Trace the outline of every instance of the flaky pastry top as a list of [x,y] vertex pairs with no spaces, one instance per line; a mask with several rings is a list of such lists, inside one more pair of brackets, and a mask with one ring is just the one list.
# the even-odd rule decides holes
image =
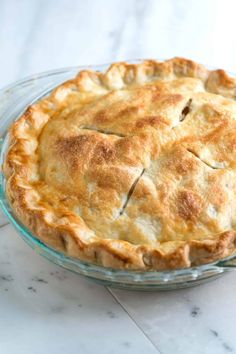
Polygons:
[[201,65],[183,58],[175,58],[163,62],[148,60],[136,64],[122,63],[112,64],[106,73],[83,70],[73,79],[59,86],[47,97],[29,107],[10,129],[9,147],[4,166],[4,171],[7,181],[7,195],[14,211],[20,220],[40,239],[48,245],[73,257],[97,263],[108,267],[138,269],[169,269],[182,268],[213,261],[235,252],[236,198],[236,81],[221,70],[210,71]]

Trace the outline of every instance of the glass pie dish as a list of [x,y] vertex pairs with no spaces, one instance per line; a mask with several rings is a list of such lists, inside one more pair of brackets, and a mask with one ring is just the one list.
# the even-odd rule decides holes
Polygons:
[[[187,287],[197,285],[213,279],[235,267],[236,267],[236,255],[205,265],[184,269],[165,271],[142,271],[120,270],[107,268],[75,259],[69,257],[49,247],[43,243],[24,226],[15,216],[7,200],[5,192],[5,179],[1,170],[0,177],[0,204],[9,221],[16,229],[19,235],[24,239],[26,243],[38,253],[54,263],[74,272],[81,274],[103,285],[132,290],[142,290],[146,291],[157,290],[168,290]],[[61,83],[74,77],[79,70],[86,69],[91,69],[101,71],[106,70],[109,64],[97,66],[74,67],[51,71],[29,77],[25,79],[12,84],[0,91],[0,113],[1,117],[0,126],[0,148],[1,152],[0,157],[2,165],[8,144],[8,127],[25,111],[28,106],[47,95],[57,86]]]

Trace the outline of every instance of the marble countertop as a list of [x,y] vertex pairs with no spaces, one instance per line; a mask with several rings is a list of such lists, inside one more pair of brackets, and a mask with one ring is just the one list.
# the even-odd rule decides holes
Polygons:
[[[115,353],[210,354],[236,353],[236,338],[235,333],[236,303],[234,295],[236,288],[236,273],[233,271],[213,282],[191,289],[159,293],[145,293],[117,290],[97,285],[86,279],[56,266],[37,255],[23,242],[1,214],[0,224],[0,354],[40,354]],[[1,0],[0,5],[0,87],[32,73],[61,67],[86,64],[96,64],[123,59],[184,56],[218,67],[236,72],[235,13],[236,5],[233,0],[184,1],[164,0],[91,0],[87,1],[47,0]]]

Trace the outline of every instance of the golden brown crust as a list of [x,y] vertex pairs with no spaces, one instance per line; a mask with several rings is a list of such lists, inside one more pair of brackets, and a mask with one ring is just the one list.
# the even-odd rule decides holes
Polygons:
[[71,256],[97,263],[107,267],[150,270],[155,269],[160,270],[182,268],[214,261],[235,252],[236,194],[236,102],[236,80],[230,77],[222,70],[210,71],[195,62],[180,57],[162,62],[148,60],[137,64],[115,63],[104,73],[86,70],[79,73],[76,78],[57,87],[50,96],[29,107],[21,118],[11,126],[8,152],[4,164],[4,172],[7,179],[7,194],[13,209],[22,222],[43,242]]

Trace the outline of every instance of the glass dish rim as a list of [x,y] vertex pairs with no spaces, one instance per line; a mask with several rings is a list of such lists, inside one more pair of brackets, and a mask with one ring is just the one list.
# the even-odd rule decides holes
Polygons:
[[[218,273],[227,269],[236,267],[234,261],[236,261],[236,254],[218,260],[214,262],[209,263],[187,268],[164,270],[152,270],[148,271],[125,269],[119,269],[106,267],[78,259],[70,257],[45,244],[32,234],[30,230],[15,217],[5,195],[4,184],[5,178],[1,169],[0,178],[0,206],[9,221],[17,230],[20,235],[24,235],[23,239],[32,247],[39,248],[51,254],[62,262],[69,262],[87,271],[92,270],[106,277],[114,275],[122,278],[133,277],[136,281],[139,277],[141,281],[153,279],[161,279],[170,276],[175,278],[178,277],[191,275],[195,272],[201,273],[210,270],[217,270]],[[95,65],[72,66],[53,70],[49,70],[36,74],[30,75],[22,79],[16,81],[0,89],[0,101],[2,95],[7,92],[39,79],[52,76],[63,73],[68,73],[70,72],[75,74],[81,70],[85,69],[102,70],[108,67],[111,63],[105,63],[107,64]],[[0,139],[0,162],[2,166],[5,141],[8,129],[9,125],[4,128],[4,133]],[[136,60],[125,61],[134,63],[142,61],[145,59],[134,59]],[[25,104],[25,109],[27,108],[29,104]],[[36,99],[36,101],[41,98],[40,97]],[[16,118],[19,118],[19,114]],[[213,68],[208,66],[208,68]],[[57,83],[55,87],[59,84]]]

